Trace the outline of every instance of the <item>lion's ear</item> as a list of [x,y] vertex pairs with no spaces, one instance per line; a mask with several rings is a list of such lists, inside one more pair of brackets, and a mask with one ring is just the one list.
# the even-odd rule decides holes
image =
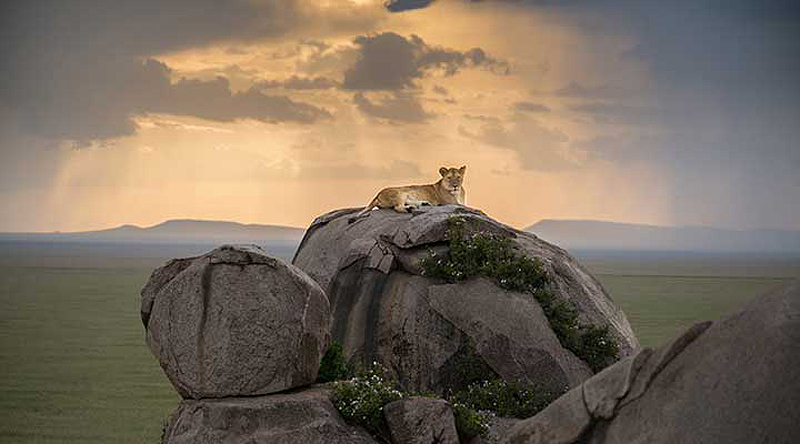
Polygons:
[[448,171],[449,170],[445,167],[441,167],[439,170],[440,175],[443,177],[445,177]]
[[459,170],[462,175],[465,173],[466,168],[465,164],[464,166],[462,166]]

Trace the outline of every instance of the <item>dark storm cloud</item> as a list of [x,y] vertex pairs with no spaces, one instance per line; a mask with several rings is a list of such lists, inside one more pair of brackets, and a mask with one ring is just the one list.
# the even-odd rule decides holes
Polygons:
[[[60,154],[58,141],[43,139],[22,130],[21,125],[15,120],[19,118],[0,103],[0,194],[13,191],[17,189],[35,189],[49,184],[53,181],[60,166]],[[6,210],[4,214],[11,218],[13,211]]]
[[393,93],[391,97],[385,99],[377,102],[370,101],[362,92],[356,93],[353,100],[359,110],[363,113],[369,116],[397,123],[423,123],[434,116],[426,112],[422,107],[418,100],[414,96],[407,93],[398,91]]
[[[308,124],[331,117],[330,113],[324,109],[304,103],[297,102],[283,96],[266,95],[254,87],[242,92],[232,92],[228,80],[219,76],[216,80],[206,81],[191,79],[183,79],[162,88],[163,96],[152,98],[141,106],[145,112],[157,112],[193,116],[214,121],[230,121],[247,118],[273,123],[282,122],[291,122]],[[214,104],[210,108],[207,104]]]
[[53,87],[29,91],[28,99],[17,104],[20,120],[33,133],[56,139],[69,139],[81,143],[132,134],[136,129],[133,117],[147,113],[166,113],[199,117],[210,120],[225,121],[248,118],[269,122],[311,123],[331,116],[326,110],[281,96],[267,95],[254,88],[241,92],[233,92],[227,79],[220,77],[214,80],[181,79],[176,82],[170,81],[170,69],[163,63],[150,59],[143,63],[130,60],[123,60],[91,66],[74,66],[60,67],[54,74],[59,76],[59,83]]
[[446,75],[451,75],[467,67],[482,67],[504,73],[508,70],[507,64],[489,57],[481,48],[474,48],[464,52],[445,48],[433,47],[424,42],[420,37],[413,35],[407,38],[392,32],[383,33],[369,36],[359,36],[354,41],[358,49],[358,58],[354,65],[344,72],[343,88],[353,90],[396,90],[415,87],[415,81],[422,78],[431,71],[440,70]]
[[424,8],[432,4],[436,0],[387,0],[384,5],[388,11],[393,12],[400,12],[409,10],[418,9]]
[[217,42],[243,42],[281,36],[293,31],[302,30],[311,31],[322,26],[347,31],[357,31],[374,24],[378,17],[365,11],[344,8],[319,10],[313,1],[301,0],[234,0],[226,2],[215,0],[148,0],[130,1],[84,0],[77,2],[67,2],[59,0],[17,1],[3,1],[3,34],[14,39],[5,43],[9,48],[18,46],[20,54],[32,49],[25,44],[35,44],[37,50],[53,54],[82,52],[100,55],[127,55],[144,56]]
[[[41,136],[82,141],[100,140],[131,134],[136,130],[132,117],[145,112],[172,112],[221,120],[252,118],[269,122],[294,122],[307,123],[329,116],[325,110],[278,96],[266,95],[254,90],[234,94],[226,84],[217,80],[168,82],[166,69],[142,62],[152,55],[219,42],[247,42],[280,36],[321,25],[363,31],[374,17],[360,17],[350,11],[330,11],[325,17],[306,0],[233,1],[222,4],[214,0],[110,2],[97,0],[77,2],[51,1],[29,1],[3,2],[0,14],[0,55],[4,68],[0,81],[0,99],[29,131]],[[289,79],[287,89],[321,84],[318,79],[302,86],[303,80]]]
[[[708,220],[724,220],[740,226],[777,226],[800,220],[800,149],[796,142],[800,137],[800,85],[797,81],[800,76],[800,3],[785,1],[749,2],[735,0],[722,3],[704,1],[678,7],[658,8],[651,5],[635,8],[638,21],[631,26],[640,41],[633,54],[649,67],[665,131],[664,141],[650,148],[674,176],[673,205],[678,218],[688,219],[708,212]],[[719,192],[712,184],[726,184]]]

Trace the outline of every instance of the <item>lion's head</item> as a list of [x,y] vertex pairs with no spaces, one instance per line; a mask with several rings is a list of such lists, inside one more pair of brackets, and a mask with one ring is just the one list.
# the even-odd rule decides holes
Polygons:
[[463,183],[464,173],[465,175],[466,166],[462,166],[461,168],[453,168],[441,167],[439,171],[442,178],[441,183],[448,191],[453,192],[459,191]]

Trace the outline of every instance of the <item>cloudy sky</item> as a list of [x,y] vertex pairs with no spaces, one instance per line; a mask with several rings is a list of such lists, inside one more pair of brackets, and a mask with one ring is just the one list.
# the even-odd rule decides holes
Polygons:
[[670,225],[800,229],[800,8],[792,1],[502,0],[246,0],[223,3],[214,0],[156,1],[4,1],[0,7],[0,231],[91,230],[129,223],[148,226],[171,218],[195,218],[305,226],[316,216],[334,208],[364,206],[382,186],[435,182],[439,166],[466,166],[467,203],[504,222],[523,228],[543,218],[589,219]]

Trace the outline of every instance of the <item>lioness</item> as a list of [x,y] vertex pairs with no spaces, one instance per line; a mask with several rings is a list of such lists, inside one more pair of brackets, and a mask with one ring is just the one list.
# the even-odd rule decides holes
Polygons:
[[442,178],[434,184],[389,187],[381,190],[376,196],[364,209],[351,219],[356,219],[366,214],[375,207],[382,208],[391,208],[399,212],[409,212],[424,205],[465,204],[465,191],[462,185],[466,166],[459,168],[449,168],[443,167],[438,170]]

